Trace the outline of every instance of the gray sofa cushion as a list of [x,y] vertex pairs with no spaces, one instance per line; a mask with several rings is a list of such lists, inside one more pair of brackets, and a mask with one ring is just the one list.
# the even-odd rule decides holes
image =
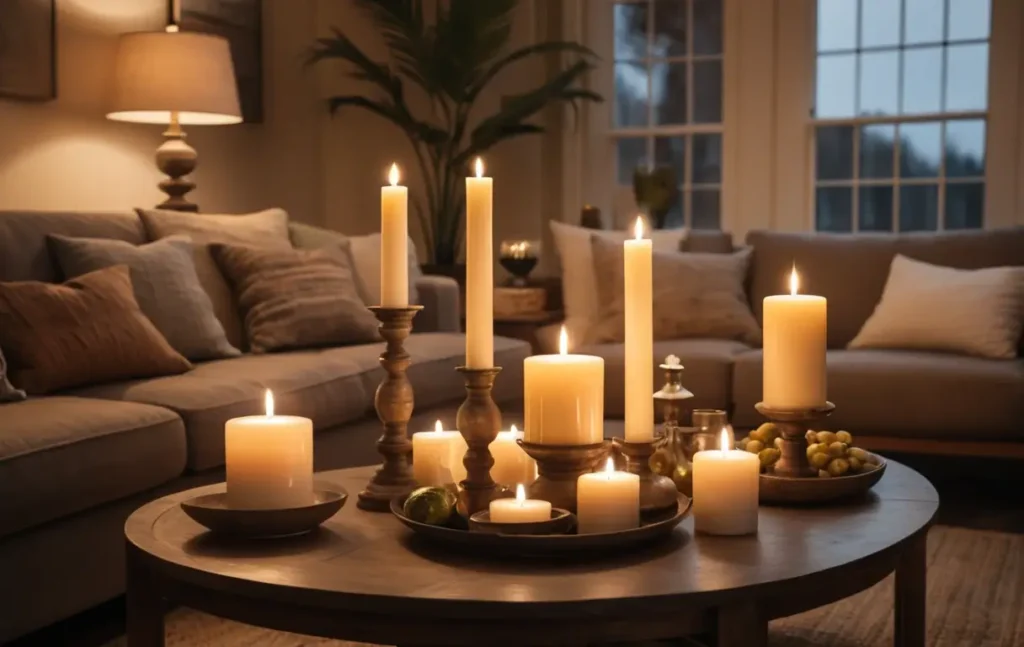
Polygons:
[[182,421],[172,411],[140,404],[58,396],[0,405],[0,537],[151,488],[171,480],[181,474],[185,465],[185,433]]
[[825,296],[828,300],[828,343],[830,348],[844,348],[857,334],[880,300],[893,258],[897,254],[929,263],[963,269],[1024,265],[1024,228],[901,234],[836,234],[753,231],[748,234],[746,242],[754,247],[750,296],[755,315],[761,323],[764,296],[786,293],[788,273],[795,263],[801,277],[801,293]]
[[[684,367],[682,384],[696,396],[684,402],[684,421],[689,419],[688,412],[695,408],[713,408],[728,409],[731,401],[731,368],[733,359],[751,348],[739,341],[711,339],[658,340],[654,344],[655,389],[659,389],[664,383],[664,374],[658,367],[668,355],[673,354],[679,357]],[[625,372],[624,344],[589,345],[572,352],[596,355],[605,358],[605,418],[620,418],[624,416]],[[663,413],[657,410],[655,415],[660,419]]]
[[93,387],[79,391],[79,395],[151,404],[165,407],[177,413],[184,420],[188,441],[188,467],[195,471],[224,465],[224,424],[229,418],[263,413],[264,389],[273,389],[277,413],[309,417],[317,430],[340,425],[363,416],[372,404],[372,395],[366,391],[361,374],[363,369],[341,355],[332,356],[316,351],[262,355],[250,355],[198,364],[193,371],[179,376]]
[[33,280],[49,282],[61,282],[63,278],[57,265],[52,260],[48,247],[47,235],[54,234],[76,237],[110,238],[136,244],[146,242],[146,235],[138,216],[132,212],[116,213],[49,212],[35,211],[2,211],[0,215],[0,281],[20,281]]
[[[828,396],[838,407],[822,427],[832,429],[844,429],[854,433],[955,440],[1019,440],[1024,438],[1024,360],[995,360],[927,352],[888,350],[836,350],[828,352]],[[752,406],[761,399],[762,357],[759,350],[736,357],[733,391],[735,403],[734,423],[747,428],[764,422]]]
[[[464,364],[465,354],[465,338],[463,334],[443,333],[418,333],[410,336],[404,345],[412,359],[406,374],[414,387],[416,408],[421,409],[448,403],[460,403],[465,397],[463,376],[454,369]],[[494,385],[493,396],[497,403],[516,404],[522,401],[523,378],[523,360],[531,354],[529,342],[501,337],[494,337],[495,365],[503,368]],[[378,358],[384,347],[384,343],[378,343],[323,350],[324,354],[354,362],[364,371],[363,380],[372,402],[372,396],[384,376],[384,370],[380,368]]]
[[115,265],[127,265],[130,271],[133,291],[141,309],[163,335],[174,349],[190,360],[202,360],[240,355],[240,351],[228,342],[224,329],[214,313],[212,304],[201,284],[194,265],[192,242],[186,237],[172,237],[139,246],[116,240],[89,238],[76,238],[54,235],[50,237],[51,247],[64,275],[70,278]]

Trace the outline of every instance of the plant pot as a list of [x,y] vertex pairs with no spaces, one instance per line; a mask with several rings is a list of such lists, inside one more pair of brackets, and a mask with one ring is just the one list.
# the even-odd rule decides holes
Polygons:
[[427,275],[435,275],[448,277],[454,279],[460,286],[464,286],[466,281],[466,264],[454,263],[452,264],[421,264],[421,271]]

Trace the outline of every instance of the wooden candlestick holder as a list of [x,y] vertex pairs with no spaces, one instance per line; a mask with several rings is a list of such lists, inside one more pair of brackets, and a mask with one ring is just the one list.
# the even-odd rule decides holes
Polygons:
[[501,412],[491,397],[493,385],[501,367],[475,369],[463,366],[456,369],[463,374],[466,384],[467,397],[458,409],[456,423],[457,428],[465,440],[467,448],[463,462],[468,476],[461,484],[458,507],[460,513],[467,518],[480,511],[489,509],[490,501],[496,496],[496,485],[490,474],[494,461],[488,446],[496,439],[501,427]]
[[527,489],[529,498],[550,501],[553,507],[565,509],[575,513],[577,509],[577,482],[580,475],[594,471],[608,458],[610,447],[609,441],[584,445],[553,445],[532,443],[520,440],[516,441],[528,455],[537,461],[538,477]]
[[422,306],[411,305],[404,307],[392,307],[374,306],[369,308],[380,321],[379,330],[387,345],[378,359],[386,374],[375,393],[375,408],[384,428],[383,433],[377,442],[377,449],[383,458],[383,462],[359,496],[357,506],[363,510],[383,512],[389,511],[391,499],[410,493],[417,486],[413,476],[411,461],[412,446],[406,430],[414,408],[414,396],[413,389],[405,374],[410,362],[410,356],[404,348],[404,342],[411,332],[413,319]]
[[781,409],[772,407],[760,402],[755,405],[756,410],[779,428],[782,441],[781,454],[772,471],[777,476],[793,478],[817,476],[817,470],[810,465],[807,455],[806,433],[813,422],[823,419],[831,414],[836,407],[832,402],[825,402],[822,406],[797,409]]
[[651,470],[649,462],[651,457],[659,447],[656,439],[649,442],[629,442],[616,437],[613,441],[614,448],[626,458],[626,465],[627,471],[640,477],[640,505],[642,514],[650,513],[677,507],[678,491],[675,484],[671,478],[656,474]]

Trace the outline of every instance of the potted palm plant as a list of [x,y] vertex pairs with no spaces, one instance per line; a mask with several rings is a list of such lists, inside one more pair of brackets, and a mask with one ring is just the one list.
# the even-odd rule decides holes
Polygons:
[[[425,196],[415,196],[413,206],[428,252],[427,266],[455,266],[463,237],[464,179],[472,159],[505,140],[544,132],[543,127],[530,121],[546,107],[563,101],[577,108],[580,101],[602,101],[601,96],[581,86],[584,75],[593,67],[594,53],[579,43],[563,41],[542,42],[508,51],[512,16],[519,0],[459,0],[437,1],[434,11],[424,12],[422,0],[354,0],[368,14],[389,49],[390,61],[374,61],[344,33],[334,27],[330,36],[317,39],[309,54],[309,64],[339,59],[350,64],[347,76],[366,83],[369,92],[328,97],[327,103],[332,115],[345,108],[366,110],[396,125],[407,137],[426,188]],[[500,110],[487,116],[474,114],[474,105],[495,79],[510,66],[534,57],[552,54],[567,55],[568,65],[526,92],[502,98]],[[429,109],[417,111],[409,100],[410,90],[426,97]]]

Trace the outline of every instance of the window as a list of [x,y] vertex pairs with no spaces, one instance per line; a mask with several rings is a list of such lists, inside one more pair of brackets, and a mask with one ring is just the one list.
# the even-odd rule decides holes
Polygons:
[[667,226],[688,225],[697,228],[720,228],[721,218],[722,164],[723,0],[636,0],[612,3],[614,99],[611,114],[611,133],[615,143],[615,175],[618,195],[632,196],[633,171],[638,168],[663,167],[671,168],[680,194],[667,218]]
[[979,228],[983,225],[988,104],[990,0],[817,0],[817,61],[814,126],[815,132],[814,196],[816,228],[825,231],[908,231]]

